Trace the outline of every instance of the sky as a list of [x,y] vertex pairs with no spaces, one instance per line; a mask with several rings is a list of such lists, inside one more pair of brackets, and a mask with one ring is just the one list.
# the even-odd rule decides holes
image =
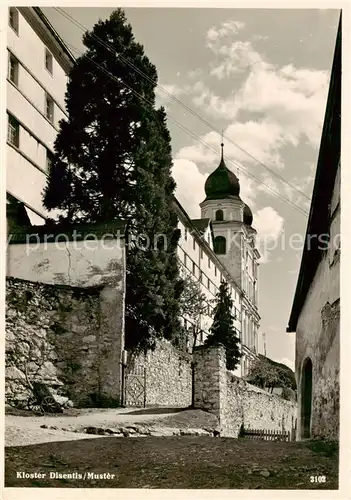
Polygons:
[[[200,218],[199,203],[205,199],[204,185],[207,175],[218,166],[220,159],[221,130],[224,135],[224,153],[227,166],[236,173],[240,181],[240,196],[251,208],[254,216],[253,227],[257,230],[259,247],[262,255],[259,268],[259,312],[261,316],[259,347],[262,353],[265,332],[267,356],[293,367],[295,356],[295,336],[286,332],[298,275],[316,167],[339,17],[337,9],[271,9],[125,8],[126,15],[132,26],[136,40],[143,45],[147,56],[157,68],[158,80],[157,102],[166,108],[171,136],[174,166],[173,175],[177,183],[176,196],[192,218]],[[76,57],[85,50],[81,40],[85,28],[90,30],[98,20],[108,18],[113,8],[63,8],[66,12],[85,27],[78,27],[53,8],[41,8]]]

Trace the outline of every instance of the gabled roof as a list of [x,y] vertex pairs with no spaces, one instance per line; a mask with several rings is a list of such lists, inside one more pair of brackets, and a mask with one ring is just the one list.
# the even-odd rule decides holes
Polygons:
[[341,130],[341,14],[340,18],[337,36],[326,109],[319,154],[312,198],[302,258],[293,304],[288,325],[287,332],[295,332],[299,316],[305,302],[307,294],[313,280],[324,251],[319,243],[318,238],[309,238],[310,235],[320,235],[329,233],[329,205],[333,194],[334,184],[340,160]]

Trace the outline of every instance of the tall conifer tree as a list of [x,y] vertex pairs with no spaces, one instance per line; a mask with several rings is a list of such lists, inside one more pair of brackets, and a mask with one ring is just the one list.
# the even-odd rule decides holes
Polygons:
[[[170,141],[164,108],[155,108],[156,69],[145,55],[143,47],[135,41],[131,27],[121,9],[116,9],[107,20],[98,22],[82,39],[87,51],[77,60],[70,76],[65,97],[69,120],[60,122],[60,130],[55,143],[55,154],[44,194],[44,203],[47,208],[62,210],[61,220],[72,222],[103,222],[122,219],[128,222],[129,239],[127,254],[126,332],[126,347],[137,349],[153,347],[157,337],[173,338],[179,327],[179,298],[182,291],[182,282],[179,278],[176,251],[179,235],[176,217],[171,207],[175,185],[171,174],[172,160]],[[124,62],[124,57],[150,78],[145,78]]]
[[233,308],[233,302],[230,296],[227,283],[223,280],[217,293],[216,300],[216,305],[214,309],[214,319],[210,331],[210,333],[205,342],[206,345],[212,346],[222,344],[226,349],[226,359],[227,369],[234,370],[238,365],[241,357],[240,344],[240,339],[237,332],[234,327],[234,323],[235,317],[232,312]]

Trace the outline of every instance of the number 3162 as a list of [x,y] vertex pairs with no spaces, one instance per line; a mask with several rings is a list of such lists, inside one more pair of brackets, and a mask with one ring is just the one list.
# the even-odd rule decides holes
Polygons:
[[310,482],[313,483],[319,483],[319,484],[327,482],[326,481],[326,476],[322,475],[320,476],[310,476]]

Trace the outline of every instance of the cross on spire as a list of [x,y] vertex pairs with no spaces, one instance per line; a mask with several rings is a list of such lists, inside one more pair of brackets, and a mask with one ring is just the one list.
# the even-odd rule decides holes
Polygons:
[[223,150],[224,146],[223,139],[224,136],[223,131],[222,129],[221,136],[221,140],[222,138],[221,143],[221,157],[223,160]]

